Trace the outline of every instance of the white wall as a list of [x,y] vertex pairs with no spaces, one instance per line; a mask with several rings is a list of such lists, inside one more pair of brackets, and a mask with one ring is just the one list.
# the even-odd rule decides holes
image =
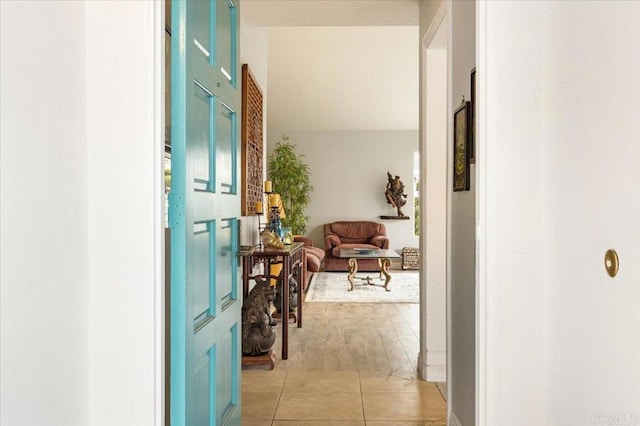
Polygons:
[[[262,92],[263,98],[263,146],[264,159],[263,170],[266,175],[267,126],[268,89],[267,66],[267,53],[268,30],[262,27],[254,27],[247,25],[245,20],[242,15],[243,10],[241,5],[240,51],[242,64],[248,64],[251,71]],[[258,226],[258,222],[255,216],[241,217],[241,244],[246,245],[256,245],[259,241]]]
[[[640,39],[635,27],[640,15],[640,4],[625,2],[529,2],[516,5],[505,2],[486,3],[479,6],[480,68],[486,70],[484,85],[492,90],[486,101],[486,116],[481,116],[486,144],[486,174],[479,179],[482,243],[480,247],[487,267],[480,271],[481,304],[485,327],[479,337],[486,349],[480,353],[480,380],[487,397],[481,404],[480,424],[564,425],[569,424],[635,424],[640,420],[640,365],[640,344],[637,338],[640,252],[638,244],[640,204],[634,183],[640,178],[637,113],[640,103],[640,85],[635,75],[640,59],[637,49]],[[604,270],[604,251],[615,247],[622,260],[618,277],[609,279]]]
[[[446,381],[446,294],[447,272],[447,205],[448,185],[447,138],[448,115],[447,102],[447,79],[448,70],[446,49],[429,49],[426,53],[426,105],[424,153],[425,170],[423,174],[425,182],[423,191],[425,200],[423,217],[424,223],[423,273],[426,280],[426,336],[427,364],[425,369],[429,380]],[[446,21],[439,31],[449,32]]]
[[[418,151],[418,131],[335,131],[331,132],[293,131],[277,129],[269,129],[269,154],[283,133],[289,136],[291,143],[296,145],[296,151],[304,157],[304,161],[309,165],[311,173],[311,184],[314,188],[307,214],[310,218],[306,234],[312,238],[315,246],[324,248],[323,224],[339,220],[369,220],[384,223],[390,238],[390,249],[401,250],[404,246],[417,247],[418,241],[413,232],[413,153]],[[396,215],[396,210],[387,203],[384,194],[387,182],[387,172],[401,177],[407,191],[407,201],[402,210],[405,215],[411,216],[411,220],[381,220],[380,215]]]
[[162,91],[162,54],[162,27],[159,2],[2,2],[2,223],[2,329],[2,382],[1,423],[15,425],[53,424],[66,425],[139,425],[160,423],[162,379],[161,337],[162,279],[160,268],[162,217],[162,101],[154,96]]
[[439,1],[422,1],[419,6],[420,16],[419,37],[420,65],[420,139],[421,207],[422,215],[420,249],[422,254],[420,283],[421,289],[420,335],[421,345],[419,359],[419,371],[422,379],[434,381],[447,381],[447,221],[448,167],[447,159],[448,101],[449,86],[448,79],[448,55],[449,23],[447,17],[447,5]]
[[89,425],[89,290],[87,205],[89,196],[85,116],[85,4],[81,2],[4,2],[0,4],[1,25],[0,120],[0,183],[0,248],[2,255],[0,259],[0,424],[13,426],[50,425]]
[[148,425],[160,422],[162,409],[161,398],[163,366],[162,316],[164,283],[162,270],[163,224],[162,186],[163,166],[163,102],[164,82],[162,78],[164,50],[162,44],[164,27],[161,14],[162,4],[154,2],[90,2],[86,3],[87,77],[87,127],[89,200],[90,312],[90,424],[95,425]]
[[[543,284],[545,277],[544,262],[544,185],[545,165],[543,148],[544,126],[542,89],[544,85],[544,41],[548,30],[544,21],[545,4],[541,2],[498,3],[488,2],[479,6],[478,98],[482,101],[479,107],[478,189],[479,197],[478,221],[480,225],[479,250],[479,363],[478,367],[479,425],[512,424],[531,425],[550,424],[544,413],[544,355],[545,349]],[[565,424],[587,424],[574,418]]]
[[[240,23],[241,21],[241,44],[240,51],[242,64],[248,63],[253,74],[263,93],[263,99],[266,107],[266,100],[268,95],[267,84],[267,50],[268,32],[267,28],[259,27],[254,27],[246,25],[244,20],[241,15]],[[266,113],[265,115],[265,127],[266,125]]]
[[[618,424],[640,424],[640,341],[637,336],[640,322],[640,257],[639,234],[640,198],[635,183],[640,180],[640,132],[637,125],[640,106],[640,83],[635,75],[640,65],[640,35],[636,29],[640,18],[640,4],[635,2],[600,2],[578,4],[549,2],[546,8],[536,7],[536,13],[545,13],[547,27],[543,62],[546,66],[540,82],[544,93],[544,210],[544,296],[546,351],[546,380],[544,391],[547,424],[617,424],[605,422],[607,415],[619,415]],[[612,279],[605,272],[603,258],[608,248],[616,248],[621,262],[619,275]]]
[[[451,359],[451,376],[448,380],[452,395],[449,408],[463,425],[472,425],[475,421],[475,243],[476,204],[475,199],[475,166],[471,165],[470,170],[471,182],[469,191],[451,192],[450,297],[451,339],[450,343]],[[452,1],[450,10],[451,40],[451,114],[459,107],[463,96],[465,100],[470,101],[470,73],[475,64],[475,2],[463,1]],[[450,127],[450,141],[453,137],[453,131]]]

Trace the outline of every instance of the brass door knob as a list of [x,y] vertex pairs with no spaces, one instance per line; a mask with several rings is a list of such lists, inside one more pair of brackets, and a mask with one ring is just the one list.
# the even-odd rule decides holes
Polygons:
[[605,264],[605,268],[607,272],[610,277],[614,277],[617,275],[619,268],[619,259],[617,254],[614,249],[609,249],[605,254],[604,262]]

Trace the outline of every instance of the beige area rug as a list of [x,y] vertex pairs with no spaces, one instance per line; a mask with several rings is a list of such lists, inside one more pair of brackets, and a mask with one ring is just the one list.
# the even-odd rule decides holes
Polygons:
[[391,291],[384,291],[384,280],[378,279],[379,274],[375,272],[366,272],[358,273],[355,277],[371,276],[373,285],[368,285],[360,280],[356,279],[353,291],[348,291],[350,284],[347,278],[348,272],[317,272],[312,278],[306,297],[305,302],[332,302],[355,303],[419,303],[419,276],[418,271],[395,271],[390,271],[391,279],[388,287]]

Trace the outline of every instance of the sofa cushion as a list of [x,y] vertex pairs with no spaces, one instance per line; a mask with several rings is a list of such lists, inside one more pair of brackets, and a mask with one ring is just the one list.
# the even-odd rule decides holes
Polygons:
[[377,235],[386,234],[386,230],[383,224],[366,221],[340,221],[329,224],[331,231],[339,236],[342,242],[342,243],[363,242],[367,241]]

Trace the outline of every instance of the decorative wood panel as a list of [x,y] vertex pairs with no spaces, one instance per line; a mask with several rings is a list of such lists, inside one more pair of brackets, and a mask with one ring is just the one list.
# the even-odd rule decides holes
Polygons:
[[263,201],[263,97],[262,92],[249,69],[248,64],[243,64],[242,69],[242,168],[242,216],[255,215],[255,205],[257,201]]

